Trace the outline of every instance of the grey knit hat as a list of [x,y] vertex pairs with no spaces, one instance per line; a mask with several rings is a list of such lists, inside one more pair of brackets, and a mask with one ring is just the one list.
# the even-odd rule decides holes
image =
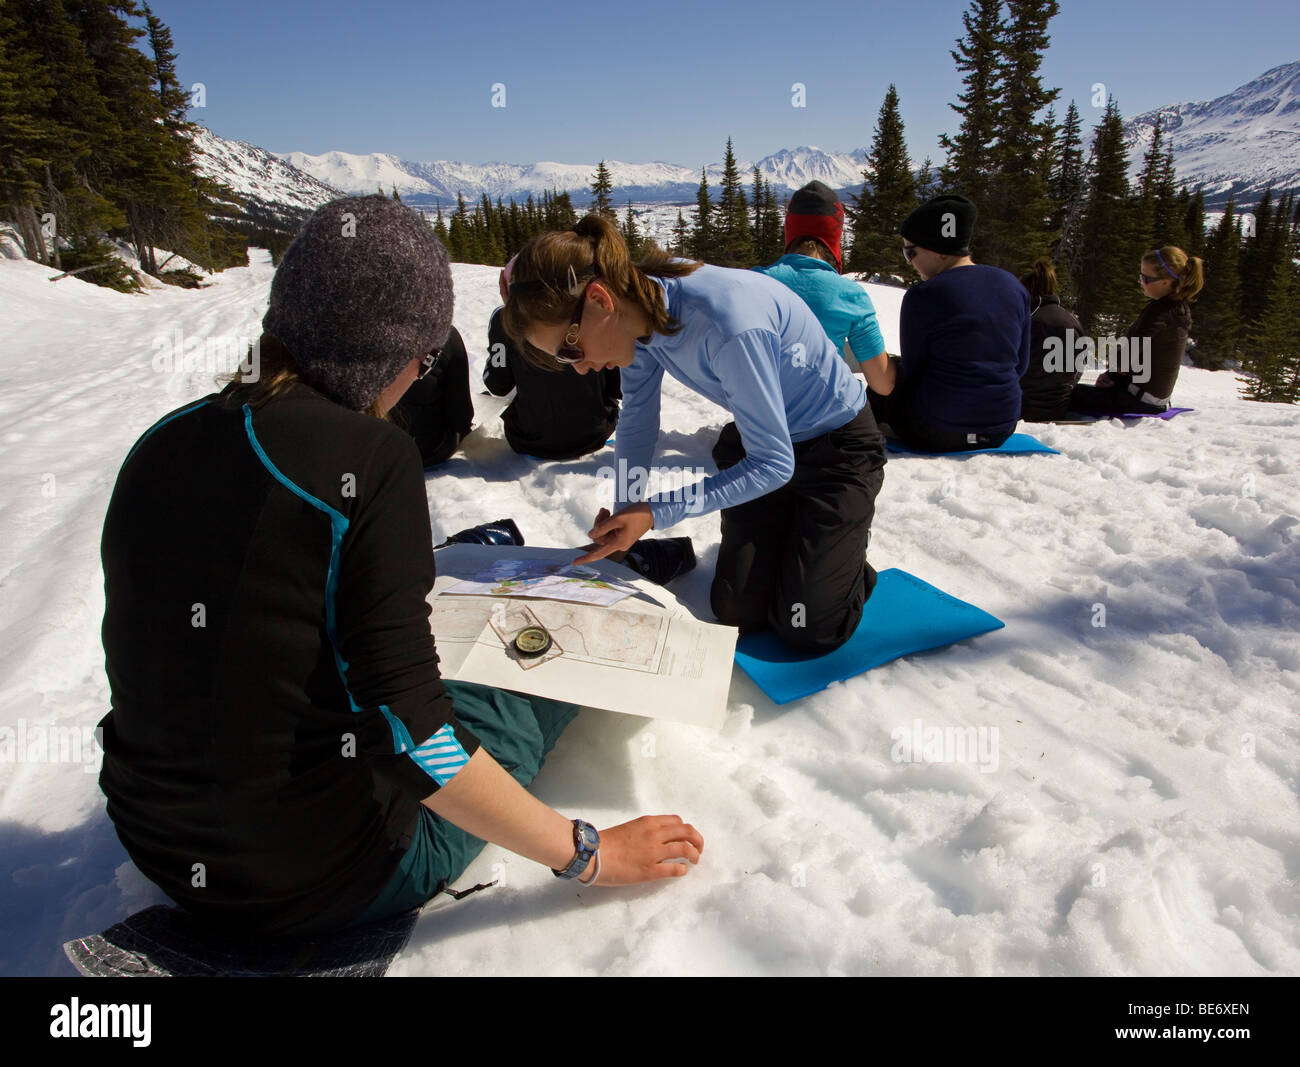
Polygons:
[[423,356],[444,344],[452,324],[453,296],[448,254],[422,216],[393,199],[378,195],[338,199],[317,209],[286,251],[274,277],[263,329],[286,346],[308,383],[353,410],[366,409],[413,358]]

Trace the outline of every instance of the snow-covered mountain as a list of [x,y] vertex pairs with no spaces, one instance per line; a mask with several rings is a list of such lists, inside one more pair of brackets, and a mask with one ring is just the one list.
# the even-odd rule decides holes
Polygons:
[[297,218],[342,195],[340,191],[265,150],[241,141],[227,140],[200,126],[194,135],[195,159],[202,174],[229,187],[243,199],[242,211],[260,220],[285,222]]
[[[330,185],[350,193],[368,193],[395,187],[407,202],[431,206],[435,203],[453,204],[459,192],[471,203],[483,196],[522,199],[552,190],[567,190],[583,203],[599,161],[575,164],[546,161],[529,164],[489,163],[479,165],[448,161],[416,162],[381,153],[355,154],[334,151],[316,155],[297,152],[283,153],[282,160]],[[786,194],[817,178],[836,188],[859,187],[867,153],[863,148],[847,153],[830,153],[809,145],[793,149],[783,149],[758,161],[763,178]],[[660,161],[639,164],[606,159],[614,187],[615,202],[662,203],[693,201],[701,176],[697,169]],[[720,183],[724,165],[715,162],[704,169],[711,187]],[[748,186],[754,164],[748,160],[737,164]]]
[[1124,125],[1132,176],[1139,172],[1158,117],[1162,119],[1162,130],[1171,140],[1178,180],[1192,187],[1202,183],[1207,204],[1222,205],[1230,193],[1241,203],[1253,204],[1270,183],[1276,192],[1300,188],[1300,61],[1278,66],[1226,95],[1207,102],[1182,103],[1155,109],[1134,117]]

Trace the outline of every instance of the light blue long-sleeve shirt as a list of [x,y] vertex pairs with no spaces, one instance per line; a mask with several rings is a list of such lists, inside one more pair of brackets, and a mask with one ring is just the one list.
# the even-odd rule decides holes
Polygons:
[[683,326],[675,335],[653,334],[647,342],[637,344],[633,363],[622,371],[623,405],[616,436],[615,507],[638,501],[646,484],[627,472],[650,471],[659,432],[660,390],[665,372],[732,414],[746,452],[745,460],[704,480],[689,494],[668,492],[647,498],[656,529],[665,529],[688,515],[700,515],[762,497],[786,483],[794,473],[793,444],[817,437],[852,420],[866,403],[865,386],[847,367],[810,308],[782,283],[755,272],[705,265],[686,277],[655,279],[663,288],[669,314]]
[[770,266],[753,268],[758,272],[777,279],[797,293],[808,305],[842,354],[847,339],[857,360],[864,362],[874,358],[885,349],[874,306],[867,292],[857,283],[839,274],[833,265],[816,258],[797,254],[786,254]]

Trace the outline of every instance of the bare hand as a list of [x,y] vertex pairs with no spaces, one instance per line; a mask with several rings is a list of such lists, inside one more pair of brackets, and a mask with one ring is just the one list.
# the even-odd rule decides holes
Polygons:
[[583,564],[607,557],[616,552],[625,552],[653,527],[653,518],[648,504],[638,503],[621,509],[612,515],[607,509],[601,509],[589,534],[594,544],[593,549],[575,560],[575,564]]
[[692,826],[675,815],[641,816],[626,823],[600,831],[600,871],[597,886],[631,885],[653,880],[684,876],[694,864],[698,863],[704,845],[702,835]]

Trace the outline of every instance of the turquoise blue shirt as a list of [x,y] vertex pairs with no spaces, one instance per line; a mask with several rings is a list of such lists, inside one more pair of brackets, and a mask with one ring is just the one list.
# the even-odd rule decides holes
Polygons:
[[813,257],[787,253],[770,266],[753,269],[781,281],[798,294],[816,315],[823,328],[843,355],[846,340],[851,344],[854,357],[864,362],[878,356],[885,348],[873,303],[861,285],[839,274],[833,265]]
[[[623,404],[615,440],[615,502],[617,508],[644,498],[650,505],[656,529],[664,529],[687,517],[734,506],[772,492],[789,480],[794,472],[793,443],[815,438],[852,420],[866,403],[865,386],[852,374],[808,306],[783,284],[756,272],[704,265],[686,277],[655,279],[663,288],[669,314],[683,326],[674,336],[655,334],[645,343],[637,343],[634,362],[622,371]],[[645,498],[646,480],[652,464],[660,427],[660,387],[665,373],[733,414],[747,458],[692,487],[691,493],[667,492]]]

